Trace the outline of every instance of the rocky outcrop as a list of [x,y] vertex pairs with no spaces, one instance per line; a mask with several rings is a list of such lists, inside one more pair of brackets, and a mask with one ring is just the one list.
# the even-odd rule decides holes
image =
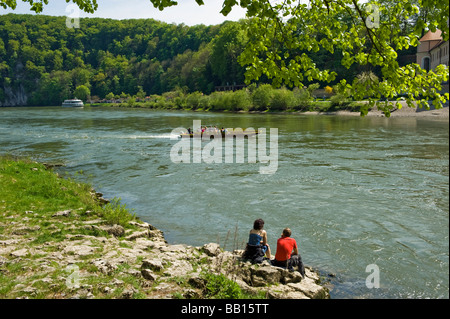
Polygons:
[[28,96],[22,84],[21,84],[15,89],[14,89],[10,87],[4,87],[3,89],[4,101],[0,101],[0,107],[5,106],[23,106],[27,105],[28,101]]
[[[223,251],[217,244],[208,244],[200,248],[204,251],[208,252],[211,259],[212,271],[223,273],[232,280],[236,281],[243,290],[253,293],[263,291],[268,298],[279,299],[325,299],[329,298],[328,289],[320,285],[320,276],[310,267],[305,268],[305,278],[297,271],[291,272],[284,268],[272,266],[267,260],[260,264],[253,264],[249,261],[242,258],[243,250],[236,250],[232,252]],[[213,257],[211,254],[211,247],[215,247]]]
[[[206,283],[202,274],[206,272],[224,275],[238,284],[243,291],[250,293],[262,292],[267,298],[329,298],[328,290],[320,285],[318,273],[306,267],[306,275],[303,279],[299,273],[272,266],[267,262],[255,265],[242,259],[242,251],[224,251],[217,243],[209,243],[200,247],[167,244],[162,232],[149,224],[138,221],[130,222],[130,228],[117,225],[108,225],[102,219],[95,216],[85,219],[77,218],[90,213],[73,209],[52,213],[42,226],[29,226],[26,221],[43,218],[29,210],[26,218],[19,221],[12,216],[7,220],[16,220],[12,223],[4,224],[0,223],[0,227],[14,228],[9,238],[0,237],[0,272],[5,276],[11,276],[13,283],[12,288],[4,298],[204,298]],[[57,240],[38,240],[44,227]],[[68,232],[62,239],[60,236],[62,227]],[[18,274],[11,273],[11,269],[21,269]]]
[[[208,243],[201,247],[195,247],[183,245],[170,245],[165,242],[162,232],[160,232],[151,239],[140,237],[137,246],[144,247],[152,247],[151,251],[141,265],[141,275],[146,279],[153,282],[157,281],[166,282],[163,286],[173,278],[186,277],[192,288],[182,293],[186,297],[194,296],[201,297],[204,284],[200,274],[202,270],[219,274],[223,274],[237,283],[245,291],[252,293],[263,291],[268,298],[283,299],[281,298],[307,299],[311,298],[318,299],[329,298],[328,290],[320,285],[320,276],[310,268],[306,267],[305,279],[298,271],[290,272],[286,269],[272,266],[268,261],[255,265],[242,258],[243,250],[238,250],[231,252],[222,250],[217,243]],[[202,266],[196,267],[200,262]]]

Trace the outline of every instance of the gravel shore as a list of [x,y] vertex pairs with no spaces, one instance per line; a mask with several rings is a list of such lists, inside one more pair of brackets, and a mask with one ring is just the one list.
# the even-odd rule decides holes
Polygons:
[[[391,117],[409,117],[426,118],[430,118],[449,121],[449,106],[440,109],[436,109],[432,108],[429,110],[421,109],[417,107],[407,107],[406,103],[402,103],[402,108],[391,111]],[[355,116],[360,116],[360,112],[340,111],[335,112],[327,112],[323,113],[315,112],[306,112],[301,114],[314,115],[322,114],[327,115],[332,115]],[[384,113],[376,109],[370,111],[366,116],[371,117],[385,117]]]

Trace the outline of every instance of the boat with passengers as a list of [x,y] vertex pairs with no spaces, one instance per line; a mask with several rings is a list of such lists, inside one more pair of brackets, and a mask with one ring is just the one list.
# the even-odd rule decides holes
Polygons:
[[230,130],[225,128],[218,129],[217,127],[212,127],[203,126],[195,132],[189,128],[187,133],[180,134],[180,137],[201,138],[205,135],[210,137],[217,136],[221,136],[222,138],[229,137],[243,137],[247,136],[248,137],[253,136],[258,134],[259,132],[258,130],[250,129],[234,129]]

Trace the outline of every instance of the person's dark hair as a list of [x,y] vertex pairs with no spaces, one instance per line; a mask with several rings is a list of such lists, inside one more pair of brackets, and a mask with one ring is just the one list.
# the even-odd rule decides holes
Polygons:
[[259,230],[263,228],[264,226],[264,221],[262,219],[258,219],[254,221],[254,226],[252,227],[256,230]]
[[291,230],[289,228],[285,228],[283,231],[283,235],[286,237],[290,237],[291,235]]

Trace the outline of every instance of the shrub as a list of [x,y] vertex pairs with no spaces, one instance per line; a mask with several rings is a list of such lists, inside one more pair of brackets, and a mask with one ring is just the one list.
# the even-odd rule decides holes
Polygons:
[[244,297],[241,289],[237,283],[229,279],[222,274],[215,274],[208,272],[203,272],[202,277],[206,282],[206,298],[223,299],[238,299]]
[[273,95],[270,104],[270,109],[276,111],[283,111],[291,109],[295,106],[296,102],[293,92],[284,88],[280,89],[273,92]]
[[215,111],[234,110],[233,102],[233,93],[235,92],[215,92],[210,95],[210,101],[211,110]]
[[114,93],[111,92],[109,93],[105,96],[105,99],[110,100],[114,99],[115,96]]
[[349,106],[351,102],[346,95],[342,93],[338,93],[330,98],[331,105],[330,110],[330,111],[333,110],[345,109]]
[[231,109],[229,110],[236,111],[241,110],[248,111],[251,107],[252,103],[251,99],[249,95],[245,89],[244,89],[233,92],[231,95],[231,100],[230,98],[231,106],[230,104]]
[[314,93],[314,91],[318,90],[320,88],[320,84],[318,83],[314,83],[310,84],[307,88],[308,92],[310,93],[311,97],[315,98]]
[[199,100],[199,107],[204,110],[209,110],[210,108],[210,100],[209,96],[203,95],[202,95]]
[[112,224],[117,224],[122,226],[127,227],[129,221],[135,220],[135,213],[130,213],[125,204],[121,204],[121,198],[113,198],[111,202],[106,205],[102,207],[101,215],[108,223]]
[[264,111],[268,109],[270,105],[274,92],[274,90],[272,86],[268,84],[260,85],[260,86],[254,90],[252,96],[251,96],[253,104],[253,109],[257,111]]
[[222,96],[222,101],[224,110],[231,111],[229,110],[234,110],[233,101],[233,92],[227,91],[229,92],[224,92],[224,94]]
[[307,110],[311,104],[312,98],[310,91],[306,89],[303,89],[295,88],[293,92],[295,100],[295,104],[294,108],[298,110]]
[[145,103],[144,101],[143,107],[152,109],[156,107],[155,104],[155,102],[153,101],[146,101]]
[[224,110],[223,103],[223,96],[224,92],[212,92],[209,97],[209,101],[210,109],[214,111],[219,111]]
[[199,92],[195,92],[188,94],[186,98],[186,104],[187,108],[191,109],[195,109],[193,110],[200,108],[201,99],[203,94]]
[[129,100],[128,98],[127,105],[129,107],[134,107],[136,102],[134,98],[130,98]]
[[179,97],[175,97],[173,101],[174,107],[176,109],[183,109],[190,108],[187,106],[186,99],[186,98],[181,96],[177,96]]

